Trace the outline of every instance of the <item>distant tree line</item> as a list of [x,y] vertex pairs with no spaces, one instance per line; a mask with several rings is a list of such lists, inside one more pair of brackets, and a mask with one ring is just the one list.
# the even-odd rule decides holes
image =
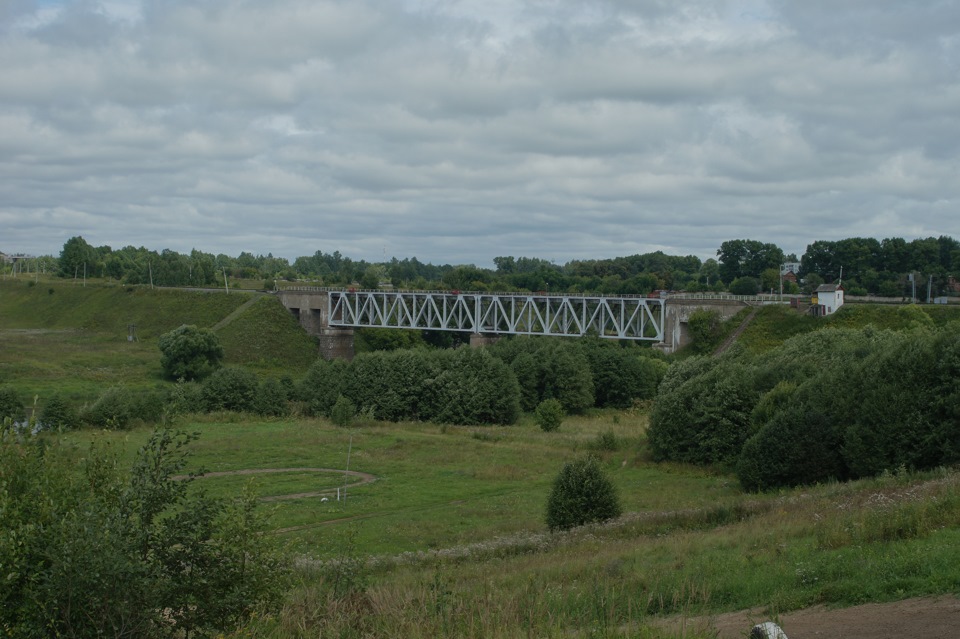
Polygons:
[[868,327],[864,329],[825,329],[794,337],[772,352],[757,355],[739,348],[719,358],[695,357],[673,364],[662,382],[651,415],[649,440],[656,459],[699,464],[717,464],[735,469],[744,488],[756,490],[870,476],[886,471],[931,469],[960,462],[960,326],[955,322],[939,330],[919,306],[904,306],[895,311],[910,329],[897,332]]
[[160,252],[129,246],[114,250],[108,246],[94,247],[78,236],[66,241],[57,263],[61,277],[105,277],[131,284],[153,284],[159,286],[220,286],[225,278],[263,279],[265,286],[272,286],[274,281],[306,279],[325,286],[358,286],[369,290],[387,284],[397,288],[484,291],[518,290],[555,292],[645,295],[657,290],[720,291],[749,294],[765,291],[799,292],[799,287],[781,279],[781,266],[786,262],[800,263],[799,275],[808,292],[821,283],[839,281],[842,272],[844,287],[849,293],[901,297],[913,294],[908,275],[915,274],[917,290],[925,294],[928,283],[936,296],[948,290],[949,277],[960,274],[960,242],[948,236],[923,238],[907,241],[901,238],[852,238],[836,241],[814,241],[802,256],[786,255],[777,245],[743,238],[722,242],[715,259],[702,260],[695,256],[673,256],[660,252],[607,259],[574,260],[561,265],[538,258],[504,256],[494,257],[494,270],[470,265],[429,265],[414,257],[377,263],[353,260],[337,252],[298,257],[291,264],[287,259],[244,252],[237,256],[215,255],[194,249],[189,255],[167,249]]

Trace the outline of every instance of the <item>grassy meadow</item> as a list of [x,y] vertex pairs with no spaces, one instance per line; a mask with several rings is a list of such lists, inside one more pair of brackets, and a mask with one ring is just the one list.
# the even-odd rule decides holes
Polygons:
[[[282,611],[236,631],[236,637],[363,636],[538,636],[655,637],[711,638],[710,626],[676,629],[675,619],[757,608],[758,620],[812,604],[849,605],[960,591],[960,473],[946,470],[920,475],[905,473],[869,480],[756,495],[742,493],[735,480],[720,471],[648,461],[644,412],[603,412],[566,419],[559,432],[543,433],[529,420],[510,427],[459,427],[414,423],[362,423],[345,430],[321,420],[257,421],[229,414],[176,424],[201,436],[192,446],[191,470],[344,469],[349,448],[351,470],[375,475],[375,482],[349,488],[346,503],[316,496],[264,501],[272,516],[266,532],[296,558],[296,582]],[[599,455],[623,502],[625,515],[617,521],[563,533],[548,533],[543,512],[552,479],[564,461],[589,451]],[[193,486],[227,497],[247,485],[266,498],[334,489],[344,481],[342,473],[300,471],[198,478]],[[61,436],[81,454],[91,439],[127,457],[150,435],[147,429],[124,432],[76,432]]]
[[[233,630],[231,637],[616,637],[712,639],[709,615],[755,608],[758,622],[814,603],[838,606],[960,592],[960,473],[950,468],[924,474],[901,473],[847,484],[829,484],[757,495],[744,493],[726,469],[652,463],[646,439],[647,407],[624,411],[594,411],[566,418],[557,432],[543,433],[529,416],[508,427],[465,427],[426,423],[387,423],[358,419],[352,428],[337,428],[324,419],[259,419],[249,415],[221,414],[181,417],[170,426],[201,435],[191,446],[190,471],[226,474],[196,478],[193,487],[227,499],[248,487],[263,498],[271,519],[264,533],[287,551],[295,570],[284,608]],[[139,389],[162,383],[156,337],[185,322],[218,329],[230,364],[242,364],[262,375],[301,377],[315,356],[316,347],[272,297],[148,289],[17,280],[0,282],[0,382],[28,395],[58,392],[77,402],[87,401],[108,386],[120,383]],[[543,520],[551,482],[565,461],[593,452],[619,491],[625,514],[615,522],[550,534]],[[772,307],[761,311],[741,338],[747,347],[763,350],[819,325]],[[129,461],[152,432],[146,427],[125,431],[81,431],[49,436],[81,457],[92,442]],[[855,308],[828,321],[838,325],[917,321],[892,309]],[[370,484],[342,474],[348,469],[374,476]],[[937,325],[958,318],[944,310],[930,316]],[[126,341],[129,323],[137,323],[139,342]],[[250,305],[227,324],[222,322],[248,301]],[[335,500],[346,481],[347,501]],[[677,621],[695,617],[708,619],[700,624]]]

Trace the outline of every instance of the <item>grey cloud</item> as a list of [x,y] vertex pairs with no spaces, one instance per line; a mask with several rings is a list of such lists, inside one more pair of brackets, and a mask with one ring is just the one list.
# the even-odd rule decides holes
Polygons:
[[498,254],[532,255],[560,261],[656,250],[711,257],[726,238],[751,237],[800,253],[809,241],[856,235],[960,234],[957,205],[960,28],[954,3],[800,3],[758,0],[539,2],[258,1],[193,3],[147,0],[125,6],[73,1],[32,17],[25,3],[0,4],[0,132],[0,249],[56,254],[65,239],[80,233],[94,243],[235,253],[243,250],[295,257],[321,250],[374,260],[393,255],[437,262],[488,264]]

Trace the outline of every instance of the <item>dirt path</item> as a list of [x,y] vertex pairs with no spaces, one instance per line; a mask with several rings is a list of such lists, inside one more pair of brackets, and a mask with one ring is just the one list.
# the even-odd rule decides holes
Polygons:
[[[323,468],[269,468],[267,469],[246,469],[230,471],[222,471],[208,472],[197,476],[197,478],[206,478],[230,476],[298,472],[312,472],[345,475],[355,478],[353,482],[344,486],[349,489],[372,483],[378,479],[372,474],[356,471],[346,471],[341,469]],[[338,487],[317,491],[305,492],[283,495],[262,497],[260,501],[276,501],[337,495]],[[178,476],[173,479],[182,479],[186,476]]]
[[[776,620],[789,639],[946,639],[957,639],[960,635],[960,600],[955,595],[925,598],[916,598],[884,604],[869,604],[839,609],[830,609],[820,606],[783,614]],[[755,624],[771,620],[761,609],[717,615],[713,617],[667,621],[663,627],[695,629],[700,628],[715,631],[718,639],[744,639]]]
[[732,345],[744,331],[757,314],[759,310],[758,308],[754,308],[734,331],[731,335],[727,337],[723,343],[713,352],[713,356],[715,357],[720,355],[732,346]]

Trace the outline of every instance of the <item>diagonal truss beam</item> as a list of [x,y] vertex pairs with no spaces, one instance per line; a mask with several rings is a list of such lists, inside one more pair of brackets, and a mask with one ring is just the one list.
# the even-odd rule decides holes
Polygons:
[[574,336],[593,334],[604,338],[663,342],[664,326],[664,301],[657,298],[527,294],[523,293],[467,293],[392,291],[329,291],[329,326],[350,327],[374,327],[425,330],[463,331],[475,333]]

